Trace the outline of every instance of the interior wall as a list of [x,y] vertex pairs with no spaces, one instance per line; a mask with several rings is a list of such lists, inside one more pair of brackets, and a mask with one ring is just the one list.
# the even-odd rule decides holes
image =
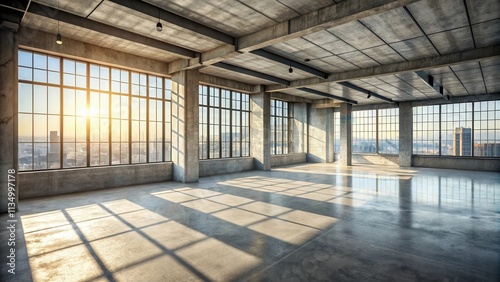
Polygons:
[[25,172],[19,173],[19,197],[22,199],[60,194],[79,192],[132,185],[160,182],[172,180],[172,162],[164,162],[162,163],[155,163],[131,165],[126,165],[95,167],[59,170],[52,170]]
[[221,159],[201,160],[199,162],[199,173],[200,177],[222,174],[239,172],[246,171],[254,169],[254,157],[243,157],[241,158],[225,158]]
[[289,153],[291,154],[279,155],[274,155],[272,156],[271,165],[272,167],[283,166],[287,165],[303,163],[307,162],[307,154],[305,153]]

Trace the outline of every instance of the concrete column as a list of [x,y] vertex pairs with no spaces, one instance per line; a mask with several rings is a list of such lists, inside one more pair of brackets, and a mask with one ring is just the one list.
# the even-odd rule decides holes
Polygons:
[[309,134],[308,139],[309,145],[309,149],[307,157],[308,162],[313,162],[328,163],[334,161],[333,140],[333,108],[318,108],[310,107],[309,128]]
[[195,182],[199,180],[199,99],[199,70],[185,70],[173,74],[172,79],[172,148],[173,174],[173,180],[180,182]]
[[293,103],[294,115],[293,118],[293,138],[291,139],[293,143],[292,152],[297,153],[302,153],[307,151],[307,103]]
[[271,93],[260,92],[262,93],[251,95],[251,109],[250,128],[251,132],[250,136],[251,140],[251,156],[254,157],[254,168],[258,170],[270,170],[271,168],[270,131],[270,101]]
[[413,115],[411,102],[405,102],[399,104],[399,167],[412,167],[413,142]]
[[346,166],[352,166],[352,105],[347,103],[343,103],[340,107],[340,164]]
[[[18,111],[18,73],[17,69],[18,61],[18,49],[17,34],[10,31],[0,30],[0,197],[0,212],[8,212],[8,195],[9,179],[8,175],[14,175],[16,181],[11,183],[16,185],[16,192],[15,202],[17,207],[19,191],[22,187],[17,186],[19,182],[17,173],[18,169],[18,127],[17,123],[18,117],[17,115]],[[12,169],[16,170],[14,174],[8,172]]]

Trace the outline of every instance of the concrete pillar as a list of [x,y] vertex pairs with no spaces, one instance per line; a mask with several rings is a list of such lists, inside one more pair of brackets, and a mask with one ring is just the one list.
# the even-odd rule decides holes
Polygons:
[[309,145],[309,149],[307,157],[308,162],[312,162],[329,163],[334,161],[333,138],[334,140],[333,131],[333,108],[318,108],[310,107],[309,128],[309,134],[308,139]]
[[[18,51],[17,34],[10,31],[0,30],[0,197],[0,212],[7,212],[9,200],[8,190],[9,184],[9,175],[15,176],[15,181],[10,183],[15,185],[15,205],[17,210],[19,190],[22,187],[16,186],[19,182],[17,173],[18,169],[18,127],[17,123],[18,103],[18,73],[17,69],[18,61]],[[12,174],[10,173],[12,169],[16,172]]]
[[352,105],[347,103],[343,103],[340,107],[340,164],[346,166],[352,166]]
[[199,180],[199,85],[199,70],[185,70],[173,74],[172,79],[172,148],[173,174],[173,180],[180,182],[195,182]]
[[291,139],[293,143],[292,149],[294,153],[300,153],[307,152],[307,103],[293,103],[293,131],[292,129],[293,137]]
[[258,170],[271,170],[271,161],[270,138],[271,134],[270,129],[270,100],[271,96],[270,93],[260,92],[262,93],[251,95],[251,109],[250,128],[251,132],[250,136],[251,140],[251,156],[254,157],[254,168]]
[[413,142],[413,115],[411,102],[405,102],[399,104],[399,167],[412,167]]

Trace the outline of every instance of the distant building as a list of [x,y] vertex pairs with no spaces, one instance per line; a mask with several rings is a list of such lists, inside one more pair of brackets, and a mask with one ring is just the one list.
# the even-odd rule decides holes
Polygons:
[[453,146],[453,151],[455,156],[472,156],[472,129],[470,128],[466,128],[460,127],[455,129],[454,139]]
[[500,157],[500,143],[482,143],[478,144],[474,144],[474,154],[475,156],[494,157]]

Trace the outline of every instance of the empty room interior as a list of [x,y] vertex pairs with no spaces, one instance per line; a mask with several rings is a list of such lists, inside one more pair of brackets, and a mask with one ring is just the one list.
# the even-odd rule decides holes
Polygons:
[[168,0],[3,0],[0,4],[0,245],[1,281],[495,281],[500,275],[500,0]]

